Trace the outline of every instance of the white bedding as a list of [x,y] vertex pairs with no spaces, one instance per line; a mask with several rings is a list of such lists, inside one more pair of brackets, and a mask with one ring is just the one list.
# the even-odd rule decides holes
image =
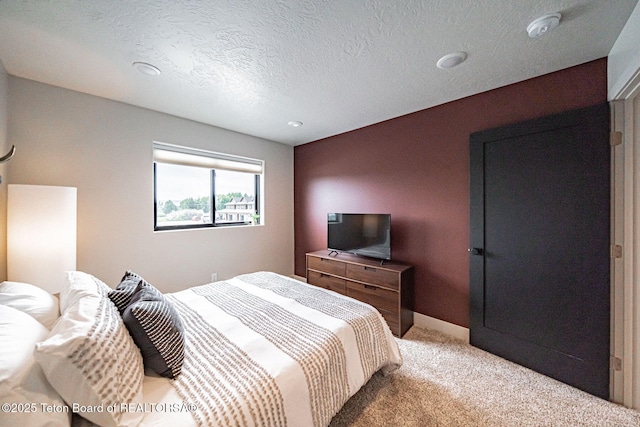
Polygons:
[[166,295],[178,311],[185,326],[185,360],[181,375],[175,380],[146,377],[143,384],[144,404],[129,409],[144,412],[142,426],[168,425],[251,426],[326,426],[343,405],[379,368],[388,373],[403,363],[397,344],[380,314],[369,305],[274,273],[258,272]]

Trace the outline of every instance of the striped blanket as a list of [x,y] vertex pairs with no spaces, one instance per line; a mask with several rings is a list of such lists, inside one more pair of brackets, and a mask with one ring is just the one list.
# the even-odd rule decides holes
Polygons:
[[[380,314],[370,306],[349,298],[271,272],[257,272],[166,295],[180,313],[185,329],[185,360],[181,375],[174,381],[164,381],[172,386],[172,393],[160,393],[154,384],[145,384],[146,401],[172,395],[193,409],[182,415],[192,418],[188,424],[207,426],[326,426],[343,405],[377,370],[392,371],[402,363],[397,344]],[[143,426],[169,420],[167,414],[150,413],[145,415]]]

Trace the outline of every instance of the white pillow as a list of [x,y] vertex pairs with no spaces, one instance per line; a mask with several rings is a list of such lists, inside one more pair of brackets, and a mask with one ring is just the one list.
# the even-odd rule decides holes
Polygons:
[[47,337],[48,331],[44,326],[27,314],[8,306],[0,305],[0,398],[20,383],[27,373],[34,360],[33,354],[36,343]]
[[60,315],[58,299],[53,295],[38,287],[27,283],[5,281],[0,284],[0,305],[10,306],[31,315],[48,329],[50,329]]
[[76,411],[83,417],[101,426],[131,426],[138,425],[144,413],[126,410],[126,404],[137,404],[142,402],[142,384],[144,372],[141,354],[130,336],[116,307],[106,295],[105,289],[106,285],[94,277],[85,273],[69,272],[67,284],[61,293],[61,303],[67,301],[63,313],[46,340],[36,346],[35,356],[49,381],[66,401],[89,409],[102,408],[102,412]]
[[85,296],[106,296],[112,289],[102,281],[91,275],[80,271],[68,271],[66,274],[66,279],[60,294],[60,313],[63,314],[67,309],[81,298]]
[[[71,412],[64,402],[61,396],[52,388],[34,357],[33,353],[37,342],[45,338],[49,332],[44,326],[27,314],[8,306],[0,305],[0,403],[10,405],[8,411],[3,409],[0,419],[0,426],[70,426]],[[47,408],[57,408],[61,412],[47,412]],[[16,410],[12,411],[13,406]]]

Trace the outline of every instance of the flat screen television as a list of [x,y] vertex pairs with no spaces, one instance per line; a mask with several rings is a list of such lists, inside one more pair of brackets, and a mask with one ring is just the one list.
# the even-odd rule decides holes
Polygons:
[[328,213],[328,247],[329,251],[344,252],[384,260],[391,260],[391,219],[390,214],[367,214],[345,213]]

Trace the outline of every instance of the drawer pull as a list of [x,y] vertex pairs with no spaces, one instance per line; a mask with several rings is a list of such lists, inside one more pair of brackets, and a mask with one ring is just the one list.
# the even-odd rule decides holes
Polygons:
[[370,271],[374,272],[378,270],[377,269],[372,267],[366,267],[365,265],[364,270],[366,271]]
[[363,285],[365,289],[374,290],[378,289],[377,288],[376,286],[368,285]]
[[330,277],[328,274],[320,273],[320,277]]

